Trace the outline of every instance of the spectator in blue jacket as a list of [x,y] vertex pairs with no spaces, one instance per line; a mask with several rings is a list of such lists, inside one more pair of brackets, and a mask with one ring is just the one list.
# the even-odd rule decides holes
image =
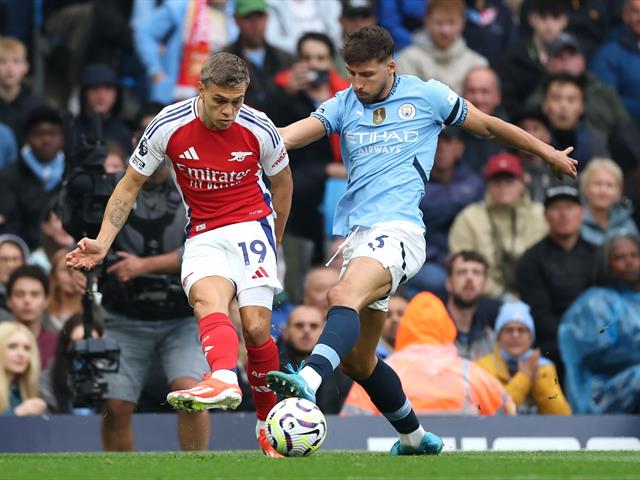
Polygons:
[[512,20],[512,10],[501,0],[466,0],[466,23],[463,35],[469,47],[487,59],[492,67],[496,68],[505,51],[517,40],[517,30]]
[[627,0],[624,5],[623,12],[624,27],[614,30],[610,40],[601,47],[595,55],[591,63],[591,69],[604,83],[612,85],[620,95],[625,106],[630,115],[640,119],[640,0]]
[[593,414],[640,413],[640,351],[638,347],[640,340],[640,239],[636,236],[623,235],[609,239],[604,245],[597,260],[602,285],[588,289],[573,303],[563,317],[558,334],[558,341],[566,371],[565,382],[565,392],[575,414]]
[[17,144],[15,136],[12,130],[5,123],[0,123],[0,170],[10,164],[13,164],[17,160],[18,152]]
[[418,31],[422,28],[424,15],[428,0],[379,0],[377,7],[377,16],[379,25],[387,29],[394,40],[396,52],[398,52],[412,44],[412,36],[414,32]]
[[460,130],[453,127],[447,127],[440,135],[434,163],[425,195],[420,204],[428,234],[426,263],[418,273],[407,284],[407,290],[413,295],[425,290],[434,293],[446,302],[445,280],[447,276],[446,264],[449,251],[448,238],[449,230],[458,213],[468,205],[482,199],[484,194],[484,184],[481,178],[468,167],[460,161],[465,149]]

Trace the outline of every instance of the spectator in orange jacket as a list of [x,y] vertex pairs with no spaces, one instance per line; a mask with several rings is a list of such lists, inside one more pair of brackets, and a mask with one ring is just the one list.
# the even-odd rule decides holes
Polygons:
[[535,329],[529,306],[522,301],[505,303],[501,308],[495,327],[498,337],[498,344],[493,352],[477,360],[479,365],[499,380],[517,405],[519,413],[533,413],[563,415],[570,415],[572,412],[559,383],[555,365],[545,357],[541,357],[539,349],[531,349],[535,336]]
[[[398,374],[408,398],[417,414],[431,414],[437,412],[451,412],[472,415],[515,414],[515,405],[502,385],[494,378],[476,364],[459,356],[453,343],[456,337],[456,328],[441,300],[430,292],[423,292],[416,296],[410,303],[401,321],[396,338],[396,351],[385,360]],[[358,384],[354,383],[342,409],[341,415],[379,414],[366,393]]]

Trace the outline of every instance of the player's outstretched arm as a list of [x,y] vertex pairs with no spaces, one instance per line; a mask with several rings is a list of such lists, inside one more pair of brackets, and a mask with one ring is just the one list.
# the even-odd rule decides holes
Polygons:
[[284,141],[287,150],[295,149],[303,147],[324,137],[326,133],[324,126],[321,121],[313,117],[307,117],[307,118],[300,120],[285,127],[278,129]]
[[124,176],[117,184],[108,201],[99,233],[96,239],[83,238],[78,243],[76,249],[66,255],[66,266],[72,268],[90,270],[103,260],[117,235],[124,224],[137,197],[140,189],[148,177],[137,172],[129,166]]
[[275,175],[270,177],[272,198],[274,209],[276,213],[275,226],[275,232],[277,245],[280,245],[283,237],[286,224],[290,211],[292,199],[293,187],[293,183],[291,171],[289,165]]
[[578,161],[567,156],[573,151],[573,147],[560,151],[541,141],[520,128],[493,116],[483,113],[467,101],[468,107],[468,113],[462,127],[480,136],[487,138],[494,138],[500,142],[528,152],[538,156],[546,161],[556,176],[560,178],[564,175],[575,178],[577,174],[576,166]]

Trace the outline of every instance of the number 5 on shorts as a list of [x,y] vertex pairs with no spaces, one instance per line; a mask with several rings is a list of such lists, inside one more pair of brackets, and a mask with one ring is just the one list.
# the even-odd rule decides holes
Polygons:
[[246,242],[241,242],[237,245],[242,249],[243,257],[246,266],[250,265],[249,250],[255,255],[259,256],[258,263],[263,263],[267,253],[267,248],[265,244],[260,240],[254,240],[249,244],[249,248],[248,250]]

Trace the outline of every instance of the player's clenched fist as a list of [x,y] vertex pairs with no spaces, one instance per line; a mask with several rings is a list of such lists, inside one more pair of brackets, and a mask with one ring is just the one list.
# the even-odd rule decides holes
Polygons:
[[71,268],[89,270],[93,268],[105,258],[107,251],[96,239],[90,239],[85,237],[77,243],[77,248],[66,255],[66,266]]

